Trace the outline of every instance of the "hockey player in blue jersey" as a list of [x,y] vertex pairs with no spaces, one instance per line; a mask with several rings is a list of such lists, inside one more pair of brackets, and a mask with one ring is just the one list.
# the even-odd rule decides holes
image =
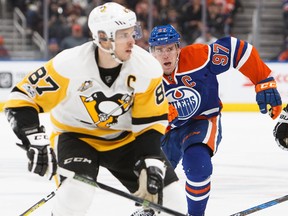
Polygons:
[[150,52],[161,64],[164,72],[163,81],[166,95],[170,104],[169,123],[166,134],[162,137],[162,148],[175,169],[181,159],[186,178],[186,183],[185,187],[188,206],[188,215],[192,216],[202,216],[204,215],[210,192],[211,178],[213,167],[211,161],[211,157],[216,153],[222,137],[221,122],[221,116],[222,104],[220,99],[217,79],[217,75],[225,72],[229,73],[229,69],[234,68],[250,79],[255,86],[256,96],[256,100],[261,112],[265,115],[270,107],[269,115],[274,119],[281,113],[281,98],[277,90],[274,78],[270,76],[271,71],[265,63],[260,58],[257,51],[251,44],[233,37],[226,37],[218,40],[210,45],[202,44],[195,44],[180,48],[180,34],[170,25],[154,27],[149,37]]

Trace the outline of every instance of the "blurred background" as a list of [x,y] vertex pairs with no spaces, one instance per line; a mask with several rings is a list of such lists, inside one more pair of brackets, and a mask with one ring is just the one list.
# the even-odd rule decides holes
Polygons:
[[[213,191],[207,211],[207,215],[227,215],[282,196],[287,193],[287,181],[288,177],[287,166],[288,161],[287,153],[277,147],[272,134],[273,128],[276,122],[271,122],[269,115],[261,115],[256,104],[254,85],[240,73],[232,69],[218,77],[220,89],[220,94],[224,107],[223,111],[237,111],[223,114],[223,144],[218,154],[215,158]],[[135,11],[142,26],[143,38],[136,43],[147,50],[149,33],[155,25],[170,23],[182,34],[181,46],[196,43],[210,43],[221,37],[232,36],[248,41],[257,48],[261,57],[271,69],[278,86],[284,105],[288,103],[288,61],[288,0],[117,0],[117,2]],[[42,66],[44,62],[52,58],[62,50],[82,44],[92,39],[87,26],[88,15],[93,8],[108,1],[92,0],[0,0],[0,111],[2,111],[12,87],[28,73]],[[26,170],[26,158],[21,149],[15,146],[14,137],[3,112],[0,112],[0,134],[3,141],[3,148],[0,152],[0,203],[2,215],[18,215],[54,189],[54,184],[30,175]],[[103,208],[103,215],[112,215],[122,210],[131,213],[135,203],[122,206],[122,202],[129,202],[121,198],[113,203],[119,204],[119,208],[111,208],[111,200],[116,196],[107,197],[100,193],[95,199],[95,206]],[[254,214],[260,216],[273,215],[282,216],[287,215],[287,202]],[[35,215],[50,215],[50,208],[52,201],[35,211]],[[117,182],[113,183],[104,172],[102,181],[117,186]],[[45,125],[49,130],[48,115],[44,114]],[[255,113],[238,113],[244,111],[255,111]],[[182,169],[178,171],[180,175],[184,181]],[[99,200],[108,202],[98,205]],[[95,214],[95,209],[91,209],[91,215]]]
[[[288,0],[242,0],[117,0],[117,2],[135,11],[141,24],[143,31],[143,39],[136,42],[146,50],[148,46],[147,41],[150,30],[156,25],[171,23],[182,35],[182,45],[198,42],[211,42],[216,38],[231,35],[248,41],[254,45],[259,51],[261,56],[264,60],[277,60],[280,54],[288,45],[287,35],[288,17]],[[98,0],[44,0],[40,1],[32,0],[0,0],[0,44],[3,48],[0,49],[0,58],[4,58],[14,60],[48,60],[60,51],[67,48],[81,44],[92,38],[87,26],[87,19],[88,15],[93,8],[108,1]]]
[[[273,71],[272,75],[276,80],[284,102],[288,102],[288,73],[286,72],[288,64],[288,0],[114,0],[117,2],[135,11],[142,28],[143,37],[135,43],[148,51],[148,38],[153,26],[170,23],[180,32],[182,37],[181,46],[197,43],[213,43],[217,38],[232,36],[245,40],[254,45],[258,50],[261,57]],[[12,87],[29,72],[38,68],[46,61],[52,58],[58,53],[65,49],[80,45],[92,39],[88,27],[87,22],[90,11],[97,6],[110,1],[97,0],[0,0],[0,112]],[[219,76],[220,86],[220,96],[224,104],[224,111],[258,111],[255,101],[254,85],[241,74],[232,72]],[[231,89],[235,89],[234,93]]]

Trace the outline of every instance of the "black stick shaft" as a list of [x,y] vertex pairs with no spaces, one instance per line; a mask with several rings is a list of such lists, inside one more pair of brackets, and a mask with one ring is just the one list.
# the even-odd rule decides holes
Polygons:
[[229,216],[243,216],[259,211],[270,207],[278,204],[288,200],[288,195],[285,195],[285,196],[278,198],[275,199],[265,203],[261,204],[258,205],[247,209],[233,214]]
[[183,214],[178,212],[171,209],[167,208],[163,206],[149,201],[135,196],[133,195],[117,189],[101,183],[99,182],[95,182],[91,180],[81,176],[79,176],[75,174],[73,178],[80,181],[91,185],[110,192],[115,194],[126,198],[132,200],[145,207],[149,207],[159,211],[162,211],[175,216],[186,216]]

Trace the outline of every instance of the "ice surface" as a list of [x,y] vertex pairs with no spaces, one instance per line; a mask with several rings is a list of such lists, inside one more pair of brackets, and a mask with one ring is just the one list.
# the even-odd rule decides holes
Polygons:
[[[288,194],[288,152],[281,150],[277,145],[273,137],[272,132],[276,122],[270,119],[268,115],[263,115],[259,113],[234,113],[224,112],[222,117],[223,129],[223,139],[217,154],[213,158],[214,169],[212,179],[212,188],[206,214],[208,216],[228,216],[232,214]],[[37,176],[27,172],[27,162],[25,152],[14,144],[17,140],[6,120],[3,113],[0,113],[0,137],[1,141],[0,156],[0,216],[18,216],[38,201],[52,192],[55,188],[54,182]],[[111,216],[109,215],[129,216],[135,209],[134,203],[129,200],[99,189],[96,194],[92,205],[88,212],[88,216]],[[282,203],[251,214],[261,216],[288,216],[288,201]],[[99,181],[116,188],[126,190],[105,170],[101,168],[99,176]],[[51,200],[33,212],[30,216],[50,216],[50,212],[53,201],[53,197]],[[41,116],[41,120],[48,130],[50,125],[47,114]],[[177,172],[183,185],[185,180],[181,166],[177,166]]]

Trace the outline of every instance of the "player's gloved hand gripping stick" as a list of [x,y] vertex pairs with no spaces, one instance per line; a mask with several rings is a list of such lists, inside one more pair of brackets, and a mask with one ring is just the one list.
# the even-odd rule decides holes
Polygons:
[[50,142],[43,126],[40,127],[37,126],[29,128],[26,128],[21,131],[23,139],[21,144],[16,144],[23,149],[27,151],[27,156],[29,160],[28,165],[28,170],[41,176],[47,175],[51,179],[56,173],[57,167],[57,163],[56,156],[53,150],[50,146]]
[[[143,206],[143,207],[155,209],[155,210],[165,212],[168,214],[175,216],[185,216],[185,215],[181,213],[165,207],[156,203],[141,198],[125,192],[109,186],[101,183],[100,182],[96,182],[83,176],[78,175],[71,171],[58,167],[57,172],[61,175],[65,176],[68,178],[72,178],[74,179],[90,185],[96,187],[100,188],[104,190],[123,197],[131,200]],[[53,191],[47,196],[36,203],[22,214],[19,216],[27,216],[29,215],[33,212],[52,198],[54,197],[57,192],[58,191]]]
[[136,162],[134,170],[135,173],[138,177],[139,187],[137,191],[133,194],[136,196],[150,201],[162,205],[163,201],[163,194],[164,180],[166,169],[165,165],[160,159],[156,158],[144,158],[146,159],[141,159]]

